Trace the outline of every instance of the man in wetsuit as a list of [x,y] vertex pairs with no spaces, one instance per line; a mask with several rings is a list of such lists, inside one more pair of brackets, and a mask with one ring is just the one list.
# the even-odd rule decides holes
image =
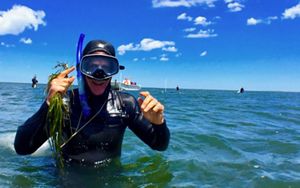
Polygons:
[[[83,87],[84,93],[84,97],[81,96],[80,89],[75,89],[71,92],[66,92],[75,79],[74,77],[68,77],[68,74],[75,70],[75,66],[64,71],[56,78],[51,81],[50,87],[47,98],[38,111],[21,126],[17,130],[14,144],[16,152],[21,155],[31,154],[37,150],[49,137],[49,126],[47,123],[47,112],[49,107],[50,101],[54,94],[58,92],[63,94],[67,93],[69,97],[69,106],[70,120],[66,121],[66,125],[63,129],[63,136],[66,141],[62,146],[62,150],[63,156],[66,161],[71,161],[85,164],[89,163],[93,164],[107,159],[118,158],[121,154],[121,147],[124,134],[126,127],[129,127],[140,139],[154,150],[163,151],[168,147],[170,133],[167,127],[163,112],[164,112],[164,106],[148,92],[140,92],[141,97],[137,100],[131,95],[127,93],[112,90],[110,85],[112,76],[118,73],[120,67],[118,61],[115,56],[115,49],[110,43],[100,40],[93,40],[88,43],[84,49],[79,67],[83,77],[83,86],[79,84],[79,88]],[[82,102],[85,97],[86,101]],[[85,112],[88,108],[88,113]]]

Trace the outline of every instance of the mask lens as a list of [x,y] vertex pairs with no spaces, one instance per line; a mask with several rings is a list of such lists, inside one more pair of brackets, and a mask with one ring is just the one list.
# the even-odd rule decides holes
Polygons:
[[[83,57],[81,63],[81,72],[87,76],[98,79],[104,79],[113,76],[113,75],[118,73],[119,68],[119,64],[117,59],[113,57],[108,56],[96,55],[88,56],[90,55]],[[101,74],[94,74],[98,72],[99,72],[100,69],[103,73]],[[95,76],[95,75],[99,75],[100,76]]]

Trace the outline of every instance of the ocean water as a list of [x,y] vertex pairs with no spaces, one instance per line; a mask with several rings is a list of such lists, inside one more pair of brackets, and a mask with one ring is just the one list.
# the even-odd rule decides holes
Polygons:
[[[15,153],[13,145],[16,129],[39,108],[44,99],[44,85],[38,85],[37,89],[32,89],[30,84],[0,83],[0,187],[206,187],[280,187],[295,188],[300,187],[300,93],[278,92],[247,92],[238,95],[235,91],[189,90],[182,90],[178,92],[174,89],[148,89],[154,96],[164,103],[167,123],[171,133],[169,148],[163,152],[154,151],[144,144],[128,129],[125,135],[123,145],[122,154],[119,165],[112,164],[95,167],[73,166],[60,170],[56,167],[47,143],[32,155],[24,156],[19,156]],[[136,97],[138,92],[133,93]]]

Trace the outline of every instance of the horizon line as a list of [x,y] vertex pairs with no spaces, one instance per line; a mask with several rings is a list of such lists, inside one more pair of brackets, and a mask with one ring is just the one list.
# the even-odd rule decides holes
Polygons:
[[[178,87],[181,89],[186,90],[206,90],[223,91],[238,91],[238,89],[221,89],[209,88],[211,89],[205,88],[182,88]],[[244,91],[251,92],[285,92],[296,93],[300,93],[300,91],[296,91],[276,90],[253,90],[249,89],[251,90],[246,90]],[[0,81],[0,83],[4,83],[17,84],[32,84],[29,82],[16,82]],[[169,87],[165,87],[167,88],[162,87],[158,87],[144,86],[144,88],[162,89],[174,89],[174,90],[177,88]],[[38,83],[42,85],[47,85],[47,83]],[[77,86],[79,85],[75,85],[73,86]]]

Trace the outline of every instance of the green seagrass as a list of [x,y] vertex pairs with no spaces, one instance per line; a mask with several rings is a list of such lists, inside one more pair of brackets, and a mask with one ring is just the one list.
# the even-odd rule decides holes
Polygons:
[[[53,155],[56,160],[57,165],[62,168],[64,167],[62,155],[61,145],[63,144],[62,129],[65,125],[64,117],[69,117],[69,113],[68,115],[69,110],[67,106],[63,104],[63,94],[61,93],[57,93],[50,99],[50,103],[47,115],[47,121],[49,124],[50,145],[53,152]],[[57,77],[60,73],[68,68],[68,65],[64,63],[58,63],[54,68],[60,69],[55,73],[50,75],[48,81],[47,89],[47,93],[49,92],[50,86],[51,81]]]

